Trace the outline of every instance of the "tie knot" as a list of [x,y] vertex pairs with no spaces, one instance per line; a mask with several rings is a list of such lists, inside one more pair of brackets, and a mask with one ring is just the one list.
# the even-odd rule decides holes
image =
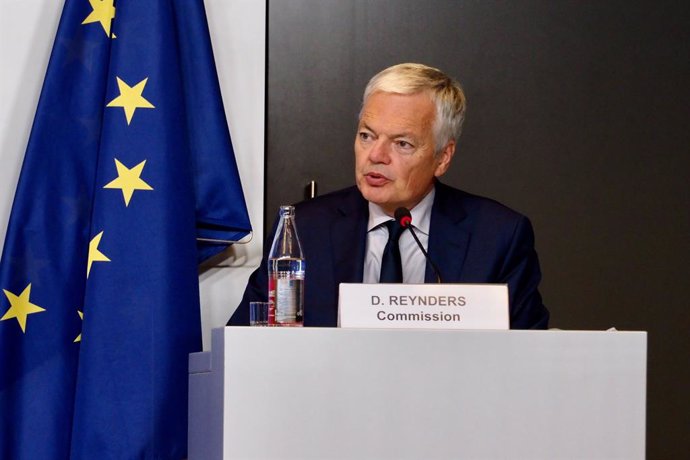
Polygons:
[[389,233],[389,240],[397,243],[404,229],[398,222],[397,220],[390,220],[385,223]]

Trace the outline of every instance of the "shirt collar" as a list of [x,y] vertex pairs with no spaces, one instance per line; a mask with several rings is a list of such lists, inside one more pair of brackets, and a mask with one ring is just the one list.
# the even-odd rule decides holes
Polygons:
[[[435,194],[435,187],[433,187],[429,193],[415,206],[410,211],[412,218],[412,222],[415,229],[427,235],[429,234],[431,212]],[[369,213],[367,231],[369,231],[392,219],[388,216],[379,205],[370,202],[368,203]]]

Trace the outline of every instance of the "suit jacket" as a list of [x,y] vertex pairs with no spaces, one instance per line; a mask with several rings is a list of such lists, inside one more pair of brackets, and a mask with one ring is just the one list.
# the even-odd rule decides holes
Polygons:
[[[511,329],[547,328],[549,314],[542,302],[538,289],[541,276],[531,224],[527,218],[492,200],[475,196],[436,181],[436,192],[431,215],[428,254],[438,267],[445,283],[507,283],[509,288],[510,321]],[[335,327],[337,322],[338,290],[340,283],[362,283],[368,218],[368,203],[355,186],[296,204],[295,221],[306,262],[304,326]],[[228,325],[248,325],[248,306],[250,301],[267,301],[267,259],[276,225],[266,243],[262,263],[250,278],[241,303],[229,321]],[[427,263],[424,282],[435,283],[433,268]]]

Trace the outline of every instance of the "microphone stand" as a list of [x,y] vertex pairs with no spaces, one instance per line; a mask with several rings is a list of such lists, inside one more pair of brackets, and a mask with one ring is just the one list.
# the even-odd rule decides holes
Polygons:
[[433,261],[429,256],[427,252],[424,248],[413,229],[411,222],[405,227],[409,229],[415,241],[425,257],[429,262],[433,269],[436,275],[437,283],[442,283],[441,277],[440,275],[440,271],[436,265]]

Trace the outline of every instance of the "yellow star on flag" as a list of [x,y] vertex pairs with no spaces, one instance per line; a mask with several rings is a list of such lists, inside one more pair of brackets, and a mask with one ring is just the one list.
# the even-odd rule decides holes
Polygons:
[[140,177],[146,162],[145,160],[130,169],[123,165],[118,159],[114,159],[116,166],[118,177],[107,184],[103,187],[109,189],[121,189],[123,194],[124,200],[127,207],[135,190],[154,190],[151,186],[143,180]]
[[128,126],[129,125],[136,109],[139,108],[154,108],[156,107],[142,96],[143,91],[148,79],[148,77],[131,87],[125,82],[118,77],[116,77],[120,95],[107,104],[107,107],[123,107],[125,114]]
[[[81,341],[82,334],[80,333],[75,339],[73,342],[76,343]],[[78,310],[79,311],[77,311],[81,320],[83,321],[83,312],[82,312]]]
[[104,232],[105,231],[101,231],[90,241],[89,246],[88,258],[87,269],[87,279],[89,276],[90,272],[93,262],[110,262],[110,259],[106,256],[98,249],[98,245],[99,245]]
[[82,23],[82,25],[99,22],[103,28],[107,36],[110,37],[111,23],[115,16],[115,11],[114,0],[88,0],[92,8],[92,12],[86,17]]
[[0,320],[1,321],[13,318],[16,318],[23,332],[25,333],[27,316],[30,314],[37,313],[45,311],[45,309],[30,302],[29,298],[31,289],[31,283],[29,283],[22,293],[18,296],[11,292],[3,289],[4,292],[11,305],[9,309]]

